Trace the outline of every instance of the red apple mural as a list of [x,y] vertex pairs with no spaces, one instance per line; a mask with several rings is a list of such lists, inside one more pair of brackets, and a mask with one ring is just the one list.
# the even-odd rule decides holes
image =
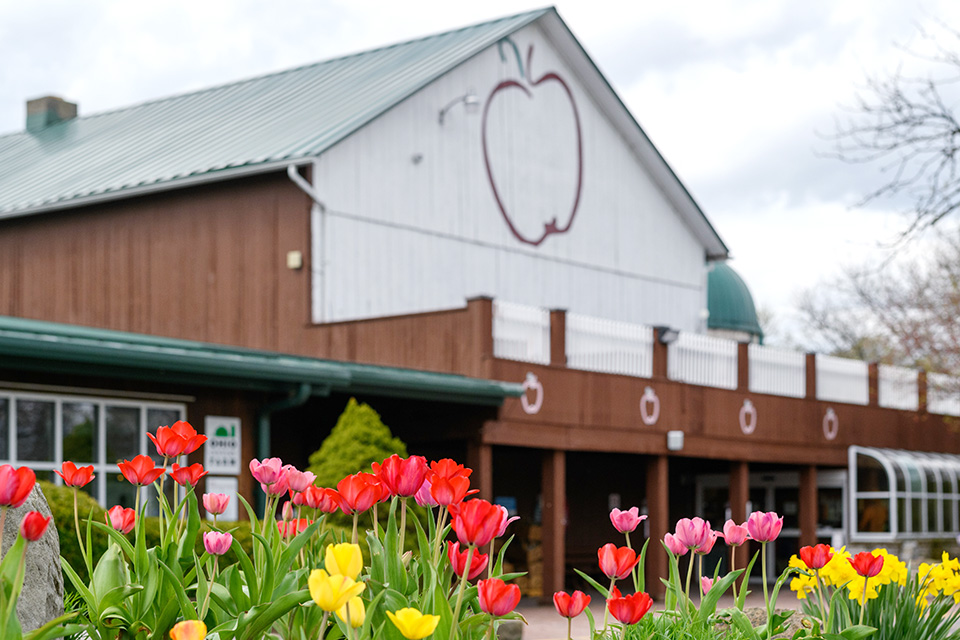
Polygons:
[[[576,102],[567,82],[556,72],[551,71],[535,77],[532,70],[533,45],[529,45],[526,61],[526,74],[516,44],[507,39],[500,43],[503,60],[503,43],[510,44],[515,52],[519,78],[506,78],[494,87],[484,105],[481,127],[485,168],[495,201],[511,233],[522,243],[539,247],[550,235],[566,233],[571,227],[580,203],[583,174],[583,153],[581,124]],[[512,154],[495,153],[495,142],[513,139],[516,148]],[[529,142],[529,131],[510,130],[511,127],[538,127],[540,142]],[[568,101],[571,117],[550,119],[550,114],[564,113],[563,105],[557,104],[557,100]],[[573,132],[561,130],[572,125]],[[523,110],[527,118],[516,115]],[[492,117],[492,105],[498,117]],[[490,129],[499,127],[493,135]],[[572,142],[565,147],[563,141]]]

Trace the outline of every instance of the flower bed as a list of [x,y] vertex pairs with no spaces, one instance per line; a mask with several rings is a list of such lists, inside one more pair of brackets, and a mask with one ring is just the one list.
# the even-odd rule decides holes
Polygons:
[[[252,553],[244,550],[229,527],[215,520],[227,507],[228,496],[217,494],[196,495],[195,486],[206,473],[200,464],[180,466],[180,458],[202,446],[205,438],[182,421],[151,436],[164,463],[159,467],[146,455],[119,464],[123,476],[137,487],[136,507],[108,509],[104,522],[73,518],[86,579],[64,558],[64,573],[80,596],[76,609],[36,631],[22,635],[15,614],[26,544],[42,535],[49,521],[32,513],[22,523],[20,537],[0,565],[0,621],[5,639],[42,639],[84,633],[91,638],[162,640],[286,638],[329,640],[415,640],[430,637],[442,640],[493,638],[500,621],[522,618],[515,610],[522,593],[513,581],[522,574],[503,572],[511,519],[505,508],[471,496],[470,470],[449,459],[428,463],[424,458],[391,456],[368,471],[346,476],[333,489],[314,486],[314,476],[273,459],[250,461],[250,472],[267,497],[263,519],[240,497],[254,540]],[[579,591],[553,595],[557,613],[568,621],[587,614],[591,638],[737,638],[767,640],[782,632],[791,615],[802,617],[794,637],[855,640],[866,637],[956,639],[960,593],[960,561],[944,556],[942,562],[912,570],[884,550],[854,555],[822,545],[803,548],[772,586],[766,583],[766,545],[779,536],[783,521],[777,514],[755,512],[741,525],[729,520],[719,532],[700,518],[680,519],[675,530],[659,541],[669,558],[665,600],[657,611],[645,589],[643,567],[651,540],[637,547],[630,538],[644,518],[635,507],[610,513],[611,525],[624,536],[624,547],[609,542],[597,551],[598,566],[609,582],[602,584],[579,572],[606,601],[603,619],[594,620],[588,606],[591,597]],[[0,509],[20,504],[34,484],[32,470],[0,465]],[[720,539],[732,549],[752,539],[761,549],[745,567],[704,567],[704,559]],[[159,502],[159,542],[147,547],[140,488],[155,483]],[[756,622],[744,611],[748,580],[759,556],[766,615]],[[65,463],[59,474],[74,493],[92,479],[92,468]],[[802,613],[775,610],[781,589],[787,584],[803,601]],[[96,530],[110,537],[106,552],[95,558],[89,541]],[[167,478],[183,487],[184,497],[169,504],[162,488]],[[328,519],[336,511],[349,515],[352,526],[346,530],[329,526]],[[201,533],[200,501],[214,520],[211,530]],[[721,596],[730,591],[734,607],[717,609]],[[417,513],[409,508],[413,502],[425,508]]]

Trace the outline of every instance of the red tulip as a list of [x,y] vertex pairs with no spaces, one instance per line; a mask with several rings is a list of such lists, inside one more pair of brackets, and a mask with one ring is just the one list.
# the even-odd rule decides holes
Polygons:
[[200,463],[196,463],[192,465],[183,467],[174,462],[169,473],[176,483],[182,486],[189,486],[194,487],[198,483],[199,479],[208,474]]
[[134,527],[136,519],[136,515],[134,509],[130,508],[123,508],[119,504],[106,511],[105,516],[106,522],[116,530],[124,534],[129,533]]
[[[466,568],[466,559],[469,553],[469,550],[460,551],[460,542],[448,542],[448,558],[456,576],[462,576]],[[482,554],[475,551],[472,557],[467,579],[472,580],[480,574],[487,566],[489,558],[488,554]]]
[[639,560],[635,551],[627,547],[618,548],[613,543],[608,543],[598,550],[599,565],[602,572],[609,578],[622,579],[630,575],[632,570]]
[[72,461],[65,461],[62,466],[62,470],[54,470],[63,480],[66,486],[71,487],[83,487],[94,479],[93,471],[94,467],[91,465],[78,468]]
[[118,463],[120,470],[124,477],[132,484],[141,486],[150,484],[159,478],[164,472],[164,468],[157,468],[153,460],[149,457],[145,455],[138,455],[131,461],[124,460],[123,462]]
[[868,552],[860,552],[853,558],[846,558],[850,563],[858,575],[866,578],[873,577],[879,574],[882,569],[884,559],[882,555],[875,556]]
[[379,501],[383,493],[383,489],[377,477],[369,473],[360,472],[342,479],[337,486],[337,490],[340,497],[340,508],[344,513],[351,514],[366,511]]
[[472,474],[472,470],[457,463],[451,459],[447,458],[439,461],[430,462],[430,471],[427,475],[432,478],[437,477],[449,479],[456,477],[462,477],[467,478]]
[[[626,625],[632,625],[638,623],[649,610],[652,605],[652,599],[646,592],[640,592],[627,596],[613,597],[607,601],[607,606],[609,611],[617,620]],[[616,594],[612,593],[610,594],[619,596],[618,590]]]
[[428,469],[426,459],[422,456],[413,456],[403,459],[395,454],[384,460],[382,464],[372,463],[373,472],[392,496],[411,497],[417,493],[426,477]]
[[179,435],[170,426],[158,426],[156,436],[148,432],[147,435],[155,445],[158,455],[165,458],[176,458],[184,453],[187,443],[186,439]]
[[280,521],[277,522],[279,532],[282,538],[291,537],[306,530],[313,521],[311,521],[305,518],[295,519],[296,520]]
[[20,528],[21,535],[28,541],[37,541],[44,533],[52,517],[44,517],[41,513],[34,511],[29,511],[23,519]]
[[294,504],[308,507],[312,509],[318,509],[326,513],[332,513],[340,510],[340,496],[336,490],[328,488],[319,487],[311,485],[302,492],[294,495],[293,500]]
[[565,592],[561,591],[555,592],[553,599],[554,604],[557,611],[561,616],[570,618],[577,617],[591,601],[591,597],[578,590],[569,595]]
[[482,580],[477,583],[480,608],[485,612],[494,616],[503,616],[512,611],[519,603],[521,596],[520,588],[515,584],[505,584],[502,579],[495,578]]
[[170,428],[178,435],[184,439],[186,443],[183,454],[189,455],[195,451],[207,441],[208,437],[205,435],[198,434],[196,430],[188,423],[184,421],[176,421]]
[[783,523],[783,518],[774,512],[763,512],[755,511],[749,517],[746,524],[750,537],[754,540],[761,543],[776,540],[781,531]]
[[230,499],[230,495],[219,493],[205,493],[202,497],[202,502],[205,510],[212,515],[222,515],[225,511],[228,505]]
[[472,499],[449,507],[453,516],[452,525],[460,543],[464,545],[485,546],[498,534],[504,517],[498,506],[481,499]]
[[20,507],[26,500],[34,486],[36,479],[34,471],[26,467],[20,467],[15,469],[9,464],[0,465],[0,507]]
[[818,544],[814,546],[806,546],[801,548],[799,552],[801,559],[808,568],[816,570],[824,567],[833,557],[833,553],[829,545],[823,544]]
[[611,521],[614,527],[621,533],[628,533],[633,532],[640,523],[648,517],[646,515],[640,516],[638,507],[632,507],[624,512],[617,508],[612,509],[610,516]]
[[455,476],[449,479],[435,476],[429,482],[431,483],[430,492],[431,497],[435,500],[438,505],[447,506],[461,502],[469,493],[470,482],[468,478],[464,476]]

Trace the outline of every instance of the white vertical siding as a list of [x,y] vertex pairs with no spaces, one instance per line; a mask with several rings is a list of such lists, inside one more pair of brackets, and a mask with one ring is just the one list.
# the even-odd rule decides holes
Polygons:
[[960,416],[960,379],[945,374],[935,373],[927,373],[927,409],[929,413],[954,416]]
[[[516,240],[497,205],[484,160],[482,126],[484,109],[488,104],[487,137],[492,177],[520,232],[532,235],[553,217],[563,227],[572,205],[577,164],[573,110],[560,85],[550,80],[529,88],[530,96],[518,90],[490,95],[500,82],[511,78],[527,86],[511,50],[504,62],[496,46],[476,56],[341,142],[318,159],[315,183],[326,205],[323,240],[315,251],[314,293],[325,292],[323,303],[315,307],[314,320],[335,321],[462,306],[466,297],[481,294],[546,308],[557,308],[631,323],[668,325],[690,331],[698,330],[705,298],[704,249],[619,135],[536,25],[512,36],[526,64],[527,47],[533,44],[532,77],[554,71],[565,79],[573,95],[581,123],[583,164],[579,207],[568,234],[552,235],[537,247]],[[472,114],[459,103],[438,123],[439,108],[470,92],[480,99],[480,108]]]
[[568,367],[587,370],[628,375],[647,378],[652,377],[653,345],[653,331],[651,327],[601,319],[567,312],[565,341]]
[[748,347],[749,367],[749,389],[753,392],[800,398],[806,394],[806,358],[805,353],[751,344]]
[[736,342],[703,335],[681,332],[677,340],[668,346],[668,377],[673,380],[706,386],[733,389],[737,388],[738,368],[738,346]]
[[881,407],[916,411],[919,406],[918,372],[914,369],[880,364],[878,368],[878,402]]
[[817,386],[816,395],[817,399],[864,405],[868,404],[869,397],[868,380],[868,366],[866,362],[817,354],[816,359],[816,376]]
[[550,364],[550,325],[549,314],[547,310],[520,304],[498,301],[494,301],[493,333],[494,345],[494,357],[543,364]]

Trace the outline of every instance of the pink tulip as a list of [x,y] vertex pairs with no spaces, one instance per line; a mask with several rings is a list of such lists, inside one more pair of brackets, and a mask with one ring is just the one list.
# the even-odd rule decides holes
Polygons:
[[289,489],[298,493],[306,490],[306,488],[312,485],[316,479],[316,475],[308,471],[301,471],[291,466],[287,471],[286,475],[289,487]]
[[230,495],[219,493],[207,493],[202,495],[202,500],[204,508],[210,515],[222,515],[225,511],[228,505],[230,499]]
[[698,517],[691,519],[683,518],[677,522],[675,536],[679,542],[689,549],[695,549],[701,547],[706,543],[712,531],[709,523]]
[[746,526],[752,540],[763,543],[776,540],[781,531],[783,523],[783,518],[774,512],[763,512],[755,511],[749,516]]
[[667,547],[673,555],[680,557],[684,555],[689,551],[688,547],[680,542],[673,534],[667,533],[664,538],[664,541]]
[[638,507],[635,506],[625,511],[615,508],[610,512],[610,518],[613,525],[620,533],[626,533],[633,532],[641,522],[647,518],[647,515],[640,516]]
[[262,490],[269,496],[278,496],[286,494],[290,488],[288,480],[289,474],[287,470],[283,469],[278,479],[273,483],[269,484],[265,483],[261,483]]
[[421,487],[415,495],[414,498],[417,504],[422,507],[435,507],[439,504],[436,499],[434,499],[431,493],[431,488],[432,484],[429,478],[426,478],[421,486]]
[[205,549],[209,554],[219,556],[225,554],[231,547],[233,539],[231,533],[221,533],[214,531],[203,533],[203,541]]
[[249,464],[250,471],[254,479],[263,485],[271,485],[277,482],[284,475],[282,467],[282,461],[278,458],[269,458],[261,462],[253,458]]
[[742,545],[745,541],[749,539],[749,533],[746,524],[738,525],[730,518],[724,525],[723,530],[723,536],[727,545],[734,547]]
[[712,550],[718,536],[717,532],[711,530],[708,536],[706,541],[699,547],[693,550],[695,554],[705,555],[709,554]]
[[501,522],[496,537],[502,537],[506,532],[507,527],[514,521],[519,519],[519,516],[509,517],[509,513],[507,509],[501,505],[493,505],[501,511]]
[[705,576],[701,577],[701,589],[704,594],[708,593],[710,589],[714,584],[715,580]]

